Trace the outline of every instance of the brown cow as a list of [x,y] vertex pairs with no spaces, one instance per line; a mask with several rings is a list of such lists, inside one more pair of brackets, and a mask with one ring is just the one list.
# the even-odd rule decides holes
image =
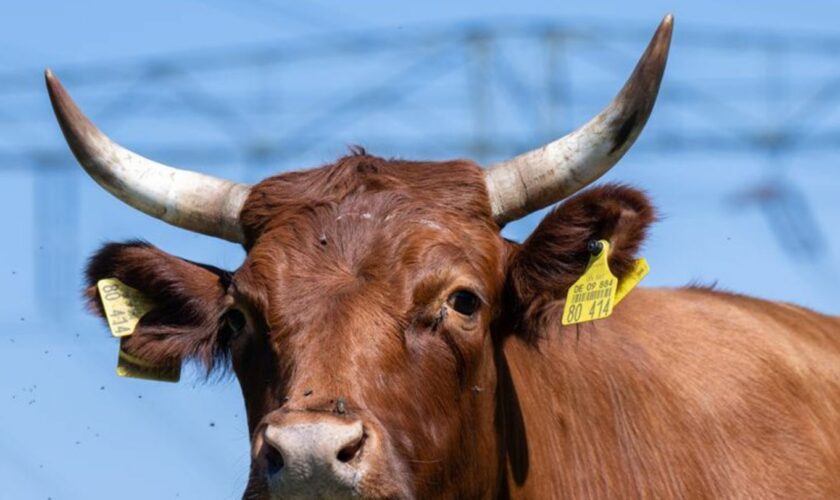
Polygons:
[[157,303],[124,344],[129,353],[154,364],[173,365],[192,358],[210,369],[232,366],[243,391],[252,439],[252,470],[245,498],[360,496],[374,498],[630,498],[840,498],[840,320],[795,307],[705,289],[635,290],[609,318],[574,326],[561,326],[565,294],[589,262],[588,241],[610,240],[609,264],[619,278],[626,276],[655,213],[644,195],[628,186],[603,186],[573,196],[548,215],[523,245],[502,239],[500,225],[579,190],[613,165],[635,139],[652,109],[665,61],[672,25],[667,17],[618,99],[590,123],[557,142],[484,171],[468,160],[438,163],[385,160],[357,150],[333,164],[309,171],[285,173],[250,187],[156,164],[110,142],[79,111],[53,75],[46,76],[53,105],[70,146],[86,170],[107,189],[131,205],[178,226],[242,243],[248,256],[235,273],[177,258],[141,241],[107,245],[91,259],[88,270],[90,306],[102,314],[94,285],[99,278],[117,277]]

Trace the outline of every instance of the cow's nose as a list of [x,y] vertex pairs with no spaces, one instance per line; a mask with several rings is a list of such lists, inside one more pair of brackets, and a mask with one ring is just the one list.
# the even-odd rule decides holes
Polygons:
[[271,481],[276,481],[287,494],[304,494],[315,491],[322,493],[332,492],[337,493],[347,492],[355,487],[360,475],[359,469],[365,452],[366,434],[362,421],[338,421],[332,419],[316,421],[300,422],[287,425],[268,425],[264,432],[263,458]]

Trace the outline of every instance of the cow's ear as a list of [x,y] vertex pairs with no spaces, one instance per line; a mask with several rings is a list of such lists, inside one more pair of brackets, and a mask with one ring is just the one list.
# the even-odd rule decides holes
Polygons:
[[133,334],[124,341],[123,348],[131,354],[155,365],[171,365],[189,359],[197,360],[206,368],[208,373],[228,356],[221,326],[227,309],[225,297],[230,278],[230,273],[210,266],[194,263],[168,254],[144,242],[108,243],[90,258],[86,273],[87,283],[85,294],[90,311],[105,317],[96,284],[102,278],[116,278],[140,292],[154,304],[154,308],[142,317]]
[[603,239],[610,242],[609,267],[619,280],[632,270],[637,252],[646,235],[648,226],[656,219],[654,210],[646,195],[640,191],[623,185],[606,185],[585,191],[564,202],[546,216],[534,232],[511,257],[508,273],[506,295],[517,311],[516,315],[526,329],[541,329],[540,322],[546,319],[546,313],[557,308],[562,315],[562,303],[570,286],[583,274],[590,257],[587,247],[589,241]]

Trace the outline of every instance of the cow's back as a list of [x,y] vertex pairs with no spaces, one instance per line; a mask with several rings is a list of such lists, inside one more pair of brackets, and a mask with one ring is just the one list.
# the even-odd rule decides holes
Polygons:
[[840,320],[795,307],[698,289],[660,290],[639,288],[617,307],[612,318],[575,327],[555,327],[535,347],[513,338],[504,347],[506,366],[499,370],[505,388],[508,369],[516,392],[503,389],[504,425],[508,443],[508,491],[534,498],[731,497],[840,498]]

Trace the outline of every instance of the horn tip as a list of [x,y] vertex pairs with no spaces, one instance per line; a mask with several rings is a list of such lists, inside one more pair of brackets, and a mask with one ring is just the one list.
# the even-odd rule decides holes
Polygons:
[[59,81],[58,80],[51,68],[46,68],[44,72],[45,81],[46,81],[48,85],[51,85]]
[[52,71],[52,69],[48,68],[44,70],[44,79],[47,83],[47,88],[52,87],[57,79]]
[[669,44],[672,34],[674,21],[674,17],[672,13],[667,13],[663,18],[656,32],[655,38],[661,39],[665,39]]
[[62,86],[59,80],[51,69],[47,68],[44,73],[45,81],[48,91],[52,100],[55,98],[55,94],[59,92]]
[[671,33],[673,29],[674,17],[672,13],[667,13],[663,18],[657,30],[657,35],[661,36],[664,35],[670,38]]

